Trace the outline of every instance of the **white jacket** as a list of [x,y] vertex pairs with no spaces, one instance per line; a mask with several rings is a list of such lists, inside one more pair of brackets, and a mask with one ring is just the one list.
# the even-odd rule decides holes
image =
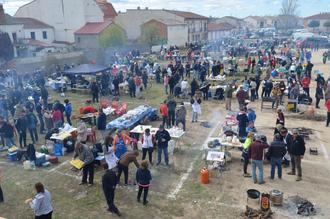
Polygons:
[[153,148],[152,136],[151,133],[148,137],[146,134],[143,134],[143,139],[142,148]]

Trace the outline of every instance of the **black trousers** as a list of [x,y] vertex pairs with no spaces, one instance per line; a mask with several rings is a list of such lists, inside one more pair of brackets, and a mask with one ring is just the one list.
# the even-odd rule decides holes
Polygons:
[[136,89],[134,88],[129,88],[129,93],[131,98],[136,97],[135,93]]
[[19,132],[19,140],[20,146],[22,149],[23,145],[25,148],[27,146],[26,139],[26,131],[22,132]]
[[329,126],[330,122],[330,112],[327,112],[327,124],[325,125]]
[[169,124],[168,117],[167,116],[163,116],[162,119],[163,123],[162,121],[162,124],[165,128],[165,125],[166,123],[166,127],[169,128]]
[[66,119],[70,126],[72,125],[71,119],[71,115],[66,114]]
[[309,98],[310,97],[310,93],[309,90],[311,89],[307,88],[303,88],[303,92],[304,90]]
[[0,203],[3,202],[4,202],[4,198],[1,186],[0,184]]
[[38,142],[38,136],[37,129],[35,128],[29,128],[29,131],[32,142],[34,143]]
[[249,161],[248,157],[244,157],[244,161],[243,168],[244,174],[247,174],[247,169],[249,162]]
[[128,166],[125,166],[119,163],[118,164],[118,178],[117,176],[118,180],[118,184],[120,182],[120,178],[123,171],[124,172],[125,182],[125,184],[128,184]]
[[99,95],[97,93],[93,93],[92,95],[92,99],[93,103],[97,102],[98,104],[99,100]]
[[38,114],[38,117],[40,125],[40,133],[44,132],[45,130],[44,126],[44,122],[43,115],[42,114]]
[[108,205],[108,209],[110,212],[117,213],[119,212],[118,208],[115,206],[114,201],[115,192],[115,188],[108,190],[103,189],[104,194]]
[[168,118],[169,126],[171,127],[175,125],[175,111],[169,111],[168,114]]
[[149,162],[152,163],[152,158],[153,148],[142,148],[143,155],[142,156],[142,160],[146,160],[145,159],[148,152],[149,159]]
[[49,213],[44,215],[36,216],[35,215],[35,219],[51,219],[52,217],[52,215],[53,211],[52,211]]
[[87,183],[87,175],[88,177],[88,182],[89,184],[93,184],[94,174],[94,162],[93,162],[89,164],[88,164],[83,167],[83,172],[82,181],[83,183]]
[[149,187],[145,187],[139,186],[139,189],[137,198],[139,201],[141,197],[142,191],[144,191],[143,198],[143,202],[146,203],[148,194]]
[[316,108],[319,108],[320,98],[317,98],[316,96]]

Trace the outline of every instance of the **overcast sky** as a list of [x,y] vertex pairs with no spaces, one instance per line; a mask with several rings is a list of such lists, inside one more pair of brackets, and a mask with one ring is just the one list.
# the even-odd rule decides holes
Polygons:
[[[251,15],[277,15],[280,11],[282,0],[143,0],[112,0],[113,5],[117,11],[124,11],[127,9],[132,9],[138,6],[142,8],[147,7],[161,9],[163,8],[168,9],[173,9],[189,11],[201,14],[207,16],[213,16],[218,17],[230,15],[242,18]],[[330,0],[299,0],[299,15],[304,17],[323,12],[330,12]],[[19,7],[31,1],[32,0],[0,0],[0,3],[3,3],[6,13],[13,15]]]

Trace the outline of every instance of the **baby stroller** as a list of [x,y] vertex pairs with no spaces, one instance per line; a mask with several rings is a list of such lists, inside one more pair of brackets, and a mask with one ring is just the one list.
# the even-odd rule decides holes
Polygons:
[[222,88],[217,88],[216,90],[213,98],[217,100],[224,100],[224,89]]

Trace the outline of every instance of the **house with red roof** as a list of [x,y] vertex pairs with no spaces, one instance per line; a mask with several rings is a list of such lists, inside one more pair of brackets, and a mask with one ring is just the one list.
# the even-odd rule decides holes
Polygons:
[[210,22],[209,24],[208,22],[208,39],[210,42],[219,40],[225,38],[223,37],[228,37],[232,34],[231,33],[236,27],[226,22],[218,23],[214,22]]

